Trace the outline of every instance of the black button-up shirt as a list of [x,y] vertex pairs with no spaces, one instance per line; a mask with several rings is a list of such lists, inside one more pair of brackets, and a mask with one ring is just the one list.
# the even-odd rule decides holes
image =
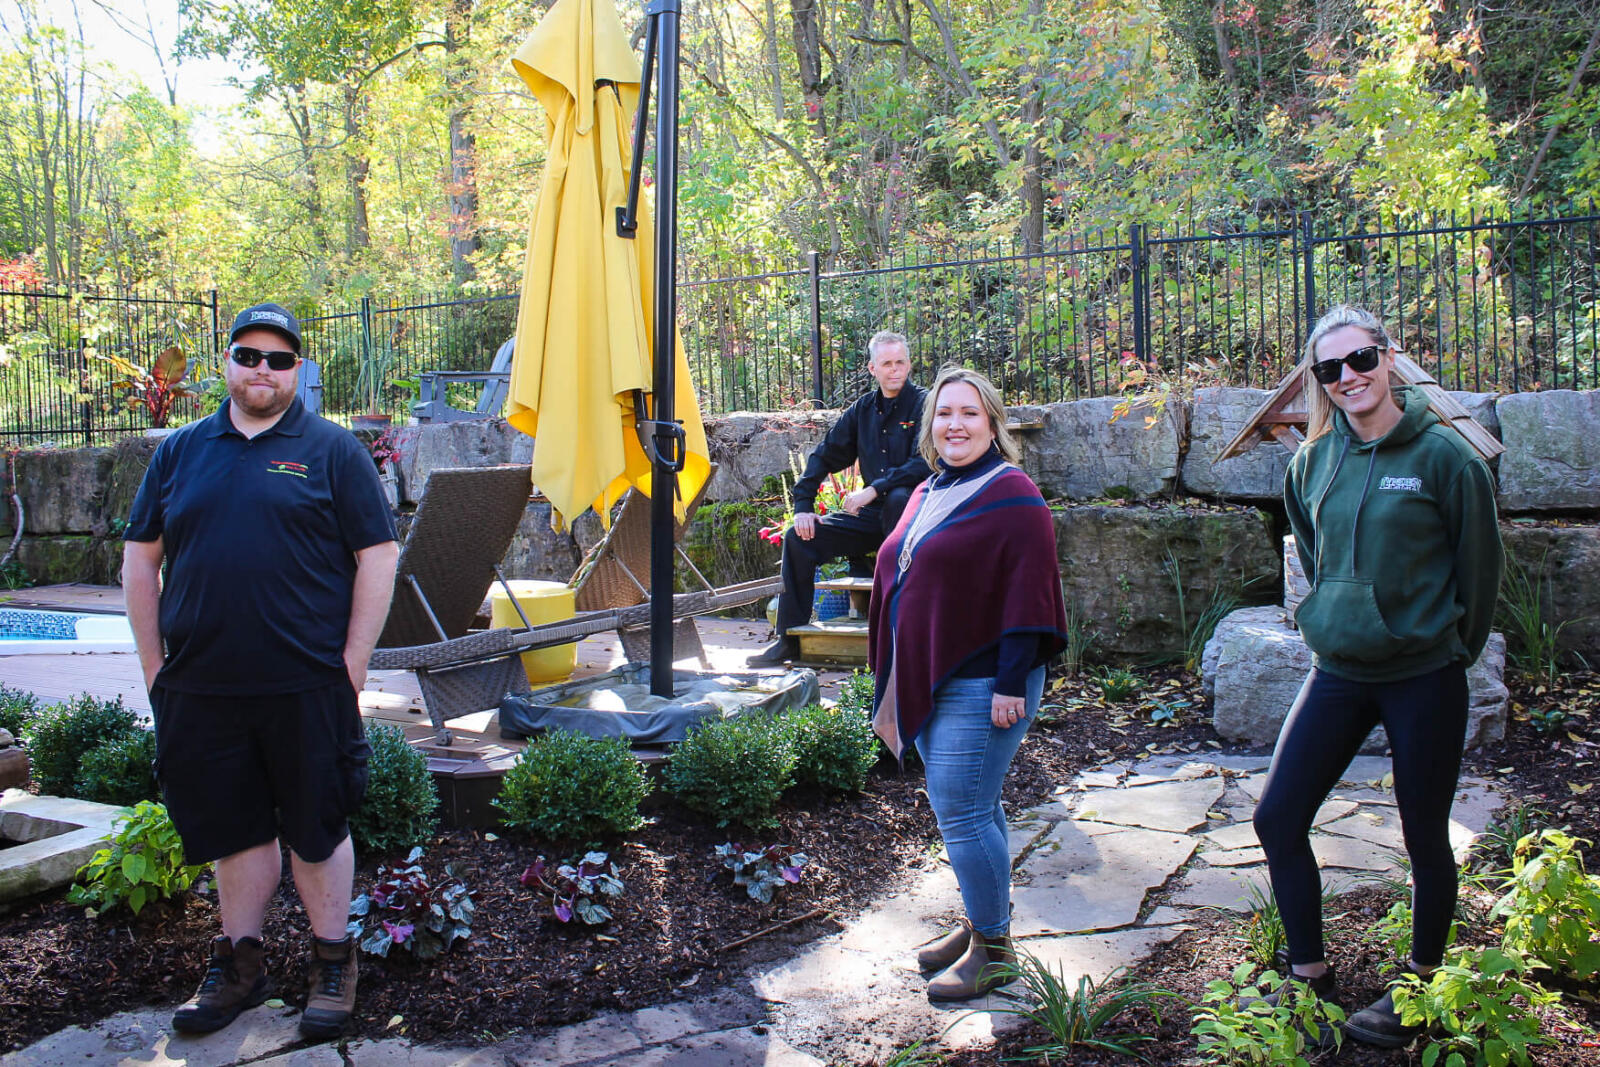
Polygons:
[[859,462],[863,483],[876,489],[878,506],[893,489],[914,487],[929,475],[930,469],[917,451],[917,439],[926,391],[908,381],[894,398],[885,397],[875,388],[844,411],[809,457],[803,473],[791,493],[795,513],[813,512],[816,495],[824,478]]

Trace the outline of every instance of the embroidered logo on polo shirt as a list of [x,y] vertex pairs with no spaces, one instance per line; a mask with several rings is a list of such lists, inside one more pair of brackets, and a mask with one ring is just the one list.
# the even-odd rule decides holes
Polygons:
[[919,421],[919,420],[914,419],[907,421],[902,421],[899,423],[901,430],[909,429],[917,426]]
[[1420,492],[1422,488],[1422,480],[1418,477],[1404,477],[1384,476],[1380,481],[1378,490],[1392,490],[1414,492]]
[[292,475],[303,479],[307,477],[308,467],[303,464],[287,461],[268,461],[267,469],[269,473],[278,473]]

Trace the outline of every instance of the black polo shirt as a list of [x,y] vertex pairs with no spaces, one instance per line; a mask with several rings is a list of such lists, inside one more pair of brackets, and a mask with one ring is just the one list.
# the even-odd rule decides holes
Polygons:
[[158,619],[168,658],[156,681],[176,691],[216,694],[267,694],[296,692],[325,685],[345,676],[343,654],[350,613],[357,551],[395,538],[392,516],[370,453],[347,429],[307,412],[297,398],[275,426],[248,440],[231,425],[229,400],[212,416],[182,428],[161,442],[137,493],[124,536],[129,541],[163,540],[166,569]]
[[804,472],[790,493],[795,513],[814,511],[815,497],[825,477],[859,462],[863,484],[875,487],[878,495],[872,506],[880,506],[892,490],[917,486],[931,472],[916,448],[925,391],[907,381],[895,397],[886,397],[876,388],[861,397],[842,413],[808,459]]

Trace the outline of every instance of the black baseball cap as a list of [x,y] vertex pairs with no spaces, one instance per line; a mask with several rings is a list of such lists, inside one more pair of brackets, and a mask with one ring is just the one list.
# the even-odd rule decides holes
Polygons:
[[301,350],[301,333],[298,321],[288,309],[276,303],[267,302],[241,310],[235,319],[229,335],[230,345],[240,333],[248,329],[257,328],[268,329],[278,333],[290,342],[297,355]]

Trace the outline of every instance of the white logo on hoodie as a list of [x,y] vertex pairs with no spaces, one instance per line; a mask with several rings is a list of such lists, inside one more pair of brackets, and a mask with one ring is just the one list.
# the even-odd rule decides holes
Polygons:
[[1384,476],[1380,481],[1378,490],[1392,490],[1418,492],[1422,491],[1422,480],[1418,477],[1404,477]]

